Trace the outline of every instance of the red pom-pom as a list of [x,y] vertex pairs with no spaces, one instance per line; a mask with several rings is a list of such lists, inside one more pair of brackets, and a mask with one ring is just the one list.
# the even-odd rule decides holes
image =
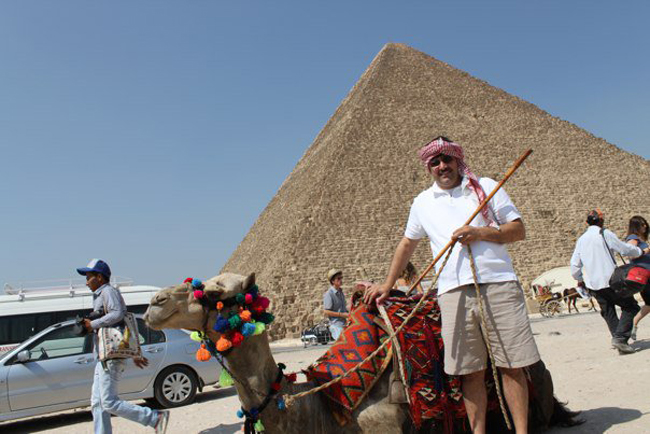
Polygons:
[[285,375],[286,380],[291,383],[293,383],[297,381],[297,373],[293,373]]
[[270,303],[269,299],[265,297],[258,297],[258,300],[257,298],[259,305],[260,305],[265,309],[267,309],[269,307]]
[[204,296],[204,292],[200,290],[195,290],[194,293],[193,292],[195,298],[198,299],[202,298]]
[[255,313],[259,315],[265,312],[265,309],[261,306],[256,306],[252,307],[252,309]]
[[271,389],[276,392],[280,390],[281,388],[281,384],[276,382],[273,382],[271,386]]
[[191,283],[193,279],[192,277],[189,277],[185,279],[184,282],[185,283]]
[[239,332],[234,332],[231,339],[232,345],[235,347],[239,346],[244,340],[244,336]]
[[253,301],[253,296],[250,294],[246,294],[245,297],[245,304],[251,304]]

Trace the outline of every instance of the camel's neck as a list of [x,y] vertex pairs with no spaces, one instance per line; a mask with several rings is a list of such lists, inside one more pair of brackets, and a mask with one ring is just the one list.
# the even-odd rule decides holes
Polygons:
[[278,369],[271,352],[266,331],[259,335],[247,337],[240,347],[232,349],[226,358],[227,367],[233,374],[236,388],[243,406],[247,410],[260,405],[269,392],[272,383],[277,379]]

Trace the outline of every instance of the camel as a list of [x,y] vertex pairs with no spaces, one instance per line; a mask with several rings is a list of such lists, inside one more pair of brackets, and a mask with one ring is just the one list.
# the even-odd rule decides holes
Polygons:
[[[280,410],[272,401],[260,416],[268,434],[283,433],[401,433],[409,429],[410,419],[407,405],[389,404],[389,367],[377,382],[362,404],[353,412],[351,420],[342,427],[337,421],[342,417],[334,413],[324,394],[316,393],[296,400],[284,410]],[[232,349],[226,356],[227,365],[236,379],[235,386],[243,408],[248,409],[259,406],[278,374],[278,367],[272,356],[266,331],[261,334],[247,337],[240,346]],[[207,309],[195,298],[190,283],[162,289],[153,297],[144,317],[148,326],[154,329],[171,328],[204,331],[215,343],[221,335],[213,330],[217,315],[216,311]],[[229,299],[245,292],[255,281],[255,275],[243,276],[231,273],[223,273],[204,282],[204,295],[210,298],[210,303]],[[552,386],[547,387],[551,375],[541,364],[538,391],[540,397],[537,411],[542,413],[543,425],[553,422],[570,425],[577,414],[567,410],[553,397]],[[315,385],[309,382],[300,384],[290,383],[283,378],[281,393],[288,396],[310,389]]]

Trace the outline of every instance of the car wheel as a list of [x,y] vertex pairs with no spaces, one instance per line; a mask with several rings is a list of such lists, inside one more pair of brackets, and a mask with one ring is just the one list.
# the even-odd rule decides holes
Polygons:
[[154,384],[154,397],[160,406],[167,408],[181,406],[189,404],[193,402],[197,393],[198,381],[195,373],[187,367],[181,366],[171,366],[162,371],[158,376]]

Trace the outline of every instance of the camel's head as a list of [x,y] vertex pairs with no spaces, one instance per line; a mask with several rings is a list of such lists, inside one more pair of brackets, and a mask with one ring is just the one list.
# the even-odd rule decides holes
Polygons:
[[255,275],[243,276],[232,273],[223,273],[204,282],[204,296],[200,299],[195,298],[191,283],[187,283],[163,289],[154,295],[146,312],[144,318],[148,326],[154,329],[170,328],[175,329],[204,330],[210,310],[214,310],[217,302],[221,300],[226,300],[246,291],[249,287],[255,283]]

